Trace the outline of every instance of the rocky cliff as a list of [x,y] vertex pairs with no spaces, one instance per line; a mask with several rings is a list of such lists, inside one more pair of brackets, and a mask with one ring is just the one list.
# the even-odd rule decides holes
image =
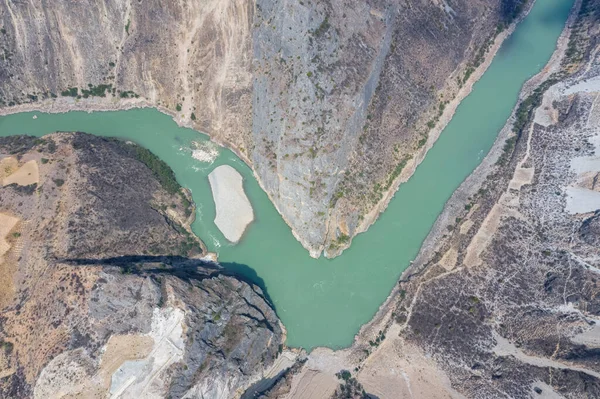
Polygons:
[[257,178],[303,245],[316,257],[324,250],[331,256],[338,254],[355,234],[366,229],[384,207],[399,181],[407,178],[433,142],[442,126],[484,65],[494,40],[524,8],[525,0],[397,0],[348,2],[343,0],[273,2],[269,0],[189,1],[176,2],[116,0],[104,1],[28,0],[4,3],[0,10],[0,103],[6,112],[35,108],[47,110],[124,108],[132,106],[155,106],[173,115],[177,121],[208,133],[216,141],[228,145],[253,167]]
[[352,348],[336,352],[321,350],[311,353],[306,365],[293,377],[282,382],[278,390],[288,397],[320,397],[312,394],[316,383],[321,391],[338,398],[363,398],[367,392],[377,397],[450,398],[587,398],[600,396],[600,290],[598,283],[600,268],[600,157],[600,56],[600,1],[584,0],[575,4],[580,9],[571,16],[569,24],[550,63],[524,87],[519,103],[489,155],[452,197],[415,262],[372,322],[363,328]]
[[61,133],[38,138],[18,136],[0,139],[0,277],[3,285],[0,300],[0,397],[90,397],[105,397],[110,394],[125,397],[229,397],[238,395],[267,371],[281,350],[285,333],[263,292],[257,287],[226,274],[218,265],[201,259],[204,254],[201,243],[189,230],[192,206],[168,167],[146,150],[134,144],[77,133]]

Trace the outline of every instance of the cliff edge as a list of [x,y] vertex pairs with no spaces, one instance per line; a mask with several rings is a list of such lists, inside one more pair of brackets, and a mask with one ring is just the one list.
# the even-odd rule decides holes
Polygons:
[[3,184],[0,190],[0,217],[5,228],[0,230],[0,276],[3,288],[0,298],[0,397],[104,397],[109,394],[127,397],[234,397],[263,375],[281,351],[285,333],[263,292],[258,287],[227,275],[219,265],[202,260],[203,245],[190,231],[189,224],[194,213],[186,194],[177,183],[170,169],[150,152],[132,143],[77,133],[60,133],[39,138],[20,136],[0,138],[0,158]]

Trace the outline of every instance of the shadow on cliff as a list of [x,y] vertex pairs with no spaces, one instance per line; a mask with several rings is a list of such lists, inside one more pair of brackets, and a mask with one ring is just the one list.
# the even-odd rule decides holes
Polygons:
[[199,259],[192,259],[180,256],[158,256],[136,255],[123,256],[97,259],[89,258],[56,259],[61,263],[77,266],[110,266],[120,268],[122,273],[126,274],[149,275],[169,275],[177,277],[183,280],[195,280],[199,281],[219,275],[229,276],[252,285],[258,286],[263,293],[257,293],[276,311],[275,307],[269,295],[264,281],[249,265],[233,262],[226,262],[219,264]]
[[277,312],[277,310],[269,295],[265,282],[256,272],[254,269],[247,265],[239,263],[233,262],[223,262],[219,264],[221,264],[225,270],[222,274],[223,274],[235,277],[249,284],[258,286],[262,291],[264,299],[270,304],[273,309]]

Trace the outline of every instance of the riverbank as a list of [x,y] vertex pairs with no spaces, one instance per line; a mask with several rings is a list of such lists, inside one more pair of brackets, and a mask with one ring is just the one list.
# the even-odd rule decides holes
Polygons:
[[[399,281],[405,281],[409,280],[422,271],[434,257],[439,248],[445,243],[448,231],[448,226],[454,225],[457,219],[465,215],[465,204],[476,194],[491,172],[497,168],[497,162],[504,150],[505,142],[512,132],[517,107],[515,107],[511,115],[497,137],[490,151],[483,159],[480,164],[465,180],[446,203],[442,212],[437,219],[422,245],[417,256],[411,264],[401,275]],[[576,0],[564,29],[558,39],[556,48],[544,69],[532,77],[524,84],[519,96],[517,105],[528,96],[548,77],[559,70],[568,44],[570,35],[582,0]],[[402,290],[397,283],[393,290],[370,322],[362,326],[355,340],[355,347],[364,344],[364,336],[373,337],[375,333],[381,330],[385,331],[393,321],[392,314],[397,304],[396,301]]]
[[[419,273],[443,243],[443,239],[447,232],[447,226],[455,224],[457,218],[465,214],[465,205],[477,192],[492,171],[496,168],[496,164],[504,149],[505,142],[512,133],[512,128],[515,121],[516,106],[510,117],[498,135],[493,146],[477,168],[470,174],[449,199],[424,242],[417,256],[409,268],[403,272],[401,280],[409,279],[411,275]],[[525,82],[519,95],[517,105],[528,96],[546,79],[554,73],[559,71],[567,48],[572,28],[576,20],[578,11],[581,6],[581,0],[576,0],[565,26],[557,42],[556,48],[546,66],[538,73]]]
[[[445,374],[431,360],[430,355],[410,345],[399,335],[409,326],[398,322],[398,308],[406,294],[405,288],[397,284],[371,320],[362,326],[355,338],[351,347],[338,351],[332,351],[325,348],[317,348],[308,356],[312,368],[305,367],[292,384],[292,392],[302,392],[301,386],[305,386],[309,376],[314,379],[321,373],[329,376],[331,390],[336,380],[330,370],[330,363],[335,363],[339,369],[353,370],[367,392],[377,395],[381,393],[399,392],[404,383],[399,378],[400,373],[408,386],[418,390],[427,388],[439,393],[449,394],[453,389],[448,382]],[[450,239],[448,226],[453,226],[470,211],[464,206],[470,203],[490,174],[498,169],[497,162],[505,150],[505,141],[511,136],[515,119],[516,106],[494,142],[492,147],[481,163],[458,188],[444,207],[411,266],[402,273],[399,281],[404,282],[419,278],[422,272],[439,259],[436,255],[439,249]],[[529,79],[523,86],[519,93],[517,105],[526,98],[545,80],[554,73],[559,71],[569,40],[572,28],[575,24],[581,0],[577,0],[573,6],[550,59],[544,69]],[[435,380],[441,382],[435,387],[421,386],[419,382],[423,377],[422,371],[428,369],[431,375],[438,375]],[[411,302],[401,304],[407,308],[407,316],[402,316],[403,320],[410,319],[415,300],[419,295],[420,285]],[[414,364],[421,366],[421,372],[413,373]],[[408,355],[411,361],[405,364],[399,361]],[[437,278],[435,272],[427,279],[428,283]],[[318,361],[310,360],[314,353]],[[445,324],[438,320],[437,326]],[[318,377],[323,381],[328,380],[324,377]],[[453,274],[453,270],[445,274]],[[386,359],[394,361],[386,363]],[[470,230],[465,228],[465,234]]]
[[[253,172],[229,150],[223,148],[212,164],[193,159],[194,144],[208,139],[193,130],[179,128],[169,116],[149,108],[121,112],[97,113],[75,112],[60,114],[24,113],[3,117],[0,126],[0,135],[30,134],[40,136],[56,131],[85,131],[96,135],[116,137],[141,144],[171,167],[179,184],[189,188],[198,207],[193,231],[205,240],[209,250],[218,252],[220,261],[228,270],[240,273],[266,290],[289,332],[287,343],[290,347],[302,347],[308,350],[321,346],[338,349],[351,346],[360,327],[370,321],[394,287],[401,273],[415,257],[445,203],[459,185],[476,167],[489,150],[512,110],[524,81],[548,61],[555,47],[572,3],[568,2],[539,1],[527,18],[516,30],[507,46],[495,58],[488,71],[464,101],[444,133],[408,182],[401,186],[386,211],[386,215],[370,228],[369,234],[360,235],[341,258],[313,260],[297,241],[253,176]],[[213,223],[216,212],[207,176],[216,167],[225,164],[233,166],[244,176],[244,188],[253,206],[257,218],[237,245],[231,245]],[[550,25],[547,20],[548,12],[556,16]],[[538,46],[531,48],[532,40]]]
[[[363,220],[357,228],[355,236],[365,232],[377,221],[379,217],[387,208],[401,184],[406,183],[413,175],[418,167],[425,158],[455,114],[457,109],[462,102],[472,91],[474,86],[486,72],[505,40],[510,37],[519,23],[528,16],[534,4],[533,0],[518,19],[514,21],[503,31],[496,36],[492,45],[485,55],[482,63],[474,71],[467,80],[452,96],[452,100],[445,106],[444,111],[441,115],[437,124],[431,129],[424,147],[409,160],[398,177],[393,182],[389,190],[384,193],[383,197],[371,211],[365,215]],[[456,81],[468,66],[470,60],[465,60],[448,79],[450,86],[447,90],[443,92],[445,99],[448,92],[452,93],[452,88],[457,86]],[[341,247],[339,253],[337,251],[333,257],[338,256],[352,244],[351,240],[346,247]]]
[[[257,172],[248,156],[236,146],[210,131],[198,129],[194,121],[188,116],[157,104],[148,99],[140,98],[131,98],[121,99],[110,95],[106,97],[95,97],[76,99],[69,97],[59,97],[55,99],[47,99],[37,103],[28,103],[0,109],[0,115],[7,115],[17,113],[33,111],[51,113],[64,113],[70,111],[94,112],[99,111],[121,111],[139,108],[154,108],[163,113],[172,117],[178,126],[193,129],[208,136],[210,140],[232,151],[247,165],[252,169],[253,174],[259,185],[267,195],[283,219],[290,228],[293,235],[309,253],[311,257],[318,258],[325,249],[325,242],[318,248],[314,248],[309,245],[309,240],[301,234],[282,210],[282,206],[272,193],[267,189],[266,184]],[[400,176],[396,179],[380,201],[362,220],[358,226],[355,233],[348,242],[340,245],[338,251],[327,251],[326,256],[330,258],[338,256],[351,245],[351,239],[356,235],[367,231],[385,210],[394,196],[399,186],[409,180],[418,166],[425,158],[428,152],[437,140],[447,124],[451,121],[456,109],[471,91],[473,86],[486,71],[505,39],[511,35],[517,23],[527,15],[533,2],[530,7],[515,21],[495,38],[494,42],[486,54],[482,63],[474,71],[466,82],[457,90],[456,78],[463,74],[470,60],[465,60],[448,79],[450,83],[448,88],[443,91],[445,98],[452,98],[445,108],[438,122],[429,134],[426,144],[407,164]]]

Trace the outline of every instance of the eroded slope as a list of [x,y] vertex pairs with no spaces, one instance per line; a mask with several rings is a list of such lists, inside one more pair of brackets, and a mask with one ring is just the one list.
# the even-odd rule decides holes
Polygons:
[[318,398],[312,384],[317,382],[320,390],[335,398],[364,398],[367,392],[381,398],[395,398],[400,395],[418,398],[490,398],[503,397],[520,398],[543,397],[586,398],[600,396],[599,262],[600,200],[598,196],[600,119],[600,57],[599,27],[600,5],[596,0],[586,0],[576,4],[581,9],[573,16],[549,65],[524,88],[520,104],[502,132],[492,151],[450,200],[412,268],[401,281],[373,321],[362,329],[351,349],[335,352],[323,349],[313,352],[304,366],[278,388],[286,397]]
[[219,266],[200,259],[204,253],[201,242],[190,232],[189,225],[194,213],[186,194],[175,181],[169,168],[147,151],[133,144],[82,134],[61,133],[38,138],[18,136],[0,139],[0,158],[14,164],[14,170],[3,169],[11,175],[32,162],[39,166],[39,180],[31,184],[13,183],[0,188],[0,215],[2,222],[11,221],[11,227],[0,232],[4,241],[0,269],[3,286],[0,305],[0,396],[7,397],[182,397],[186,395],[212,397],[231,397],[263,375],[281,350],[285,334],[273,310],[259,288],[223,274]]
[[356,233],[366,229],[386,205],[399,180],[408,177],[456,106],[483,67],[494,39],[526,8],[524,0],[470,0],[366,1],[350,2],[343,0],[274,2],[269,0],[185,1],[178,2],[111,0],[59,1],[31,0],[7,3],[0,8],[0,100],[6,113],[35,108],[57,111],[72,109],[116,109],[134,106],[156,106],[174,116],[177,121],[209,133],[214,140],[228,145],[253,167],[260,182],[301,243],[316,257],[324,250],[331,256],[338,254]]

